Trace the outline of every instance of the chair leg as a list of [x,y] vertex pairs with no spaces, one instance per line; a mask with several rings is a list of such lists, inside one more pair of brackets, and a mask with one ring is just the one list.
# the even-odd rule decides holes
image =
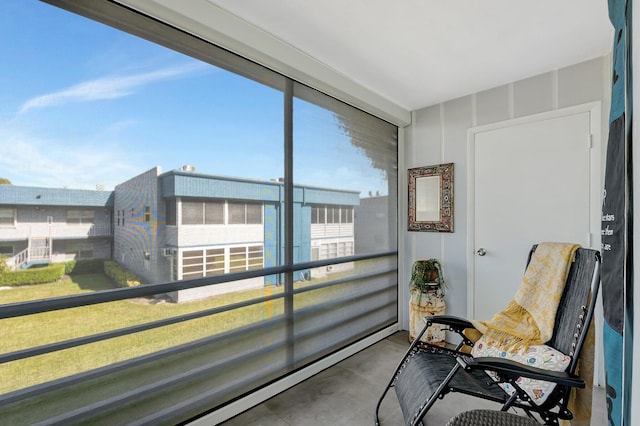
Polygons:
[[379,417],[379,411],[383,400],[391,387],[392,382],[393,384],[393,378],[392,381],[388,384],[380,398],[376,406],[375,413],[375,424],[376,426],[380,426]]
[[379,410],[381,406],[383,400],[391,387],[393,387],[399,372],[402,368],[408,356],[420,342],[420,340],[430,325],[431,324],[426,324],[415,338],[407,351],[401,361],[396,368],[393,374],[391,379],[387,385],[380,398],[376,406],[375,415],[375,425],[378,426],[380,425],[379,420]]

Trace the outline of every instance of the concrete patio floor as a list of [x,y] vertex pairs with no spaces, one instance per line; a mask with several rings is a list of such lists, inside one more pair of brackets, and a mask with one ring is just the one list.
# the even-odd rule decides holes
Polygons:
[[[376,404],[398,363],[409,346],[407,332],[398,332],[391,336],[284,392],[224,423],[225,426],[313,426],[317,425],[346,426],[374,426],[374,412]],[[451,394],[434,405],[425,418],[427,424],[435,426],[445,425],[449,419],[458,413],[477,408],[500,409],[498,404],[458,394]],[[402,415],[394,392],[390,390],[383,402],[380,417],[381,425],[397,426],[403,424]],[[596,388],[594,394],[594,410],[592,414],[592,426],[606,426],[605,394],[602,388]]]

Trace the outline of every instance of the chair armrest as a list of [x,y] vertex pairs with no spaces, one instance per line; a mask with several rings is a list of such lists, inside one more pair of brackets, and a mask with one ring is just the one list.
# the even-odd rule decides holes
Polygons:
[[494,371],[503,377],[510,379],[515,380],[519,377],[524,377],[552,382],[566,386],[584,388],[585,384],[581,378],[571,373],[552,371],[529,366],[510,360],[492,357],[482,357],[474,358],[470,356],[458,356],[456,361],[466,370],[473,370],[477,369]]
[[433,316],[428,316],[424,317],[424,322],[430,322],[436,324],[446,325],[455,330],[459,330],[461,331],[468,328],[475,328],[472,323],[465,319],[460,317],[449,315],[437,315]]

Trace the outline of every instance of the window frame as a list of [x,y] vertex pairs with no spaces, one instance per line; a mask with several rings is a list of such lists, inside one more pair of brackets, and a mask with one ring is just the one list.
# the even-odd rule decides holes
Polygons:
[[[17,223],[17,208],[13,207],[0,207],[0,227],[15,227]],[[4,212],[11,212],[11,215],[1,213]]]
[[[214,46],[203,39],[163,23],[158,17],[152,19],[143,15],[134,18],[131,14],[138,14],[132,9],[110,0],[98,0],[90,3],[78,2],[74,0],[44,0],[131,34],[136,35],[179,52],[229,70],[235,73],[283,90],[285,96],[284,107],[287,112],[285,119],[285,154],[284,193],[286,202],[283,209],[284,217],[282,228],[285,244],[283,262],[275,268],[281,268],[277,273],[284,276],[284,292],[287,296],[284,303],[285,319],[288,323],[293,321],[293,278],[297,266],[293,260],[293,226],[294,221],[293,196],[292,131],[292,118],[293,81],[286,78],[283,86],[278,78],[272,80],[264,75],[272,72],[235,54],[231,54],[218,47]],[[134,289],[116,289],[129,294],[136,290],[142,294],[147,290],[144,285]],[[363,256],[361,258],[372,259],[393,254],[389,252]],[[227,52],[223,58],[213,57],[210,51]],[[174,289],[184,288],[178,283],[168,283]],[[123,227],[125,220],[124,209],[122,219]],[[215,279],[209,282],[220,282]],[[94,296],[102,297],[101,293]],[[395,191],[394,198],[398,195]]]
[[[78,225],[95,224],[95,211],[90,209],[66,209],[65,220],[68,225]],[[77,218],[75,217],[77,213]]]

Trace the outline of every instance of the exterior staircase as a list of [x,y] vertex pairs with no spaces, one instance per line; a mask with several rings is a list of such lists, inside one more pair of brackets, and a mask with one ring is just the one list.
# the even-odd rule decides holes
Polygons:
[[29,237],[28,248],[18,253],[9,260],[9,264],[13,266],[13,269],[26,269],[35,264],[44,264],[51,263],[51,237]]

